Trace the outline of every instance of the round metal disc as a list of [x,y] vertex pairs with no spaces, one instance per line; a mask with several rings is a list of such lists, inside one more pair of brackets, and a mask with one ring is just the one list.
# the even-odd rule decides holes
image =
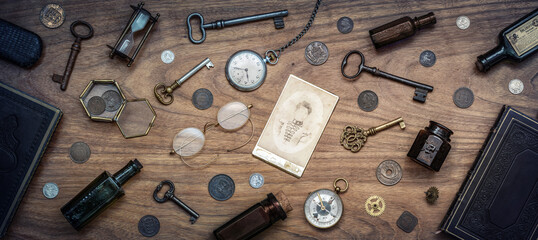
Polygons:
[[105,92],[104,92],[102,96],[103,100],[104,99],[106,107],[105,106],[105,110],[109,112],[113,112],[119,109],[122,103],[123,103],[122,99],[120,95],[117,91],[113,90],[109,90]]
[[51,29],[60,27],[64,22],[65,20],[65,14],[64,10],[60,5],[56,4],[48,4],[44,7],[43,7],[40,13],[40,20],[42,24],[46,27]]
[[203,88],[200,88],[193,93],[192,100],[193,105],[198,109],[203,110],[207,109],[212,106],[213,100],[213,96],[211,92],[207,89]]
[[338,31],[344,34],[346,34],[352,31],[354,24],[352,19],[348,17],[342,17],[338,20],[337,25],[337,27]]
[[97,96],[94,96],[90,98],[87,104],[87,108],[91,115],[98,115],[102,114],[105,110],[106,106],[105,100],[101,97]]
[[219,174],[219,175],[214,176],[210,181],[208,185],[208,190],[210,195],[216,200],[220,201],[224,201],[232,197],[234,193],[235,189],[235,185],[233,180],[232,179],[232,178],[227,175],[223,174]]
[[246,105],[240,102],[230,102],[220,108],[217,114],[217,120],[220,126],[228,130],[234,130],[239,128],[243,126],[248,120],[250,116],[250,111]]
[[513,94],[519,94],[523,91],[524,87],[524,85],[522,81],[518,79],[514,79],[510,81],[508,87],[509,87],[509,91]]
[[58,195],[59,191],[57,184],[50,182],[48,183],[46,183],[43,187],[43,194],[46,198],[50,199],[54,198]]
[[326,62],[329,56],[329,51],[327,47],[324,43],[318,41],[314,41],[309,44],[305,49],[305,57],[307,61],[311,64],[316,66],[321,65]]
[[187,128],[182,130],[174,137],[173,142],[173,148],[176,153],[181,156],[186,157],[194,155],[200,151],[203,147],[205,142],[205,137],[202,131],[196,128]]
[[152,215],[147,215],[142,217],[139,221],[138,225],[138,229],[141,234],[146,237],[150,237],[154,236],[159,232],[160,228],[160,223],[158,219],[154,216]]
[[420,64],[424,66],[425,67],[431,67],[435,64],[436,60],[436,56],[433,52],[429,50],[424,50],[420,55],[419,60]]
[[251,187],[257,189],[262,187],[264,183],[264,176],[259,173],[253,173],[249,178],[249,183]]
[[474,100],[474,96],[473,92],[469,88],[463,87],[456,90],[453,96],[453,101],[456,106],[460,108],[467,108],[471,106],[473,104]]
[[73,162],[81,164],[85,162],[90,158],[91,152],[91,151],[89,147],[86,143],[82,142],[76,142],[72,144],[72,145],[69,152],[70,157]]
[[401,166],[395,161],[393,160],[386,160],[382,162],[381,162],[378,167],[376,171],[376,176],[379,182],[383,184],[383,185],[390,186],[397,184],[401,179],[403,174]]
[[459,16],[456,21],[457,26],[458,28],[463,30],[467,29],[470,25],[470,19],[466,16]]
[[169,50],[164,50],[161,55],[161,59],[165,64],[169,64],[173,62],[175,58],[175,56],[173,52]]
[[366,90],[362,92],[361,92],[358,97],[358,102],[359,108],[363,110],[364,111],[368,112],[372,111],[376,109],[378,105],[378,98],[375,92],[374,92],[370,90]]

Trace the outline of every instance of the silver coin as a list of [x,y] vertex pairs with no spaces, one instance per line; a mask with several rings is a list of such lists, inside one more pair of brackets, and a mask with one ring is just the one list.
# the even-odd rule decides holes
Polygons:
[[101,97],[97,96],[92,96],[94,97],[90,98],[87,104],[88,111],[89,111],[91,115],[98,115],[102,114],[105,110],[106,106],[105,100]]
[[362,92],[361,92],[358,97],[358,102],[359,108],[363,110],[364,111],[368,112],[372,111],[376,109],[378,105],[378,97],[375,92],[374,92],[370,90],[366,90]]
[[354,24],[352,19],[348,17],[342,17],[338,20],[337,25],[337,27],[338,31],[344,34],[346,34],[352,31]]
[[453,101],[456,106],[460,108],[467,108],[471,106],[473,104],[474,100],[474,95],[471,89],[464,87],[463,87],[456,90],[453,96]]
[[508,87],[509,87],[509,91],[513,94],[519,94],[523,91],[524,87],[524,85],[522,81],[518,79],[514,79],[510,81]]
[[311,43],[305,48],[305,57],[307,61],[311,64],[316,66],[321,65],[326,62],[329,56],[329,52],[327,47],[324,43],[317,41],[315,41]]
[[113,90],[109,90],[105,92],[104,92],[102,96],[103,100],[104,99],[106,107],[105,106],[105,110],[109,112],[113,112],[119,109],[122,103],[123,103],[122,99],[120,95],[117,91]]
[[386,160],[382,162],[381,162],[378,167],[376,171],[376,175],[379,182],[383,184],[383,185],[390,186],[397,184],[401,179],[403,174],[401,166],[395,161],[393,160]]
[[264,177],[259,173],[253,173],[249,178],[249,182],[251,187],[257,189],[262,187],[264,183]]
[[71,147],[69,153],[70,157],[73,162],[81,164],[85,162],[90,158],[91,152],[90,148],[89,147],[86,143],[82,142],[75,142]]
[[212,197],[216,200],[220,201],[224,201],[232,197],[234,193],[235,189],[235,185],[233,180],[232,179],[232,178],[227,175],[223,174],[218,174],[211,179],[208,185],[208,190],[211,196]]
[[54,29],[59,27],[64,23],[65,19],[65,13],[63,9],[60,5],[56,4],[48,4],[44,7],[43,7],[40,13],[40,20],[43,25],[48,28]]
[[161,55],[161,59],[164,63],[168,64],[172,63],[175,58],[175,56],[173,52],[169,50],[164,50],[166,51],[163,51]]
[[203,110],[207,109],[212,106],[213,101],[213,97],[212,93],[208,89],[202,88],[200,88],[193,93],[192,100],[193,105],[198,109]]
[[457,27],[463,30],[468,28],[470,25],[470,19],[466,16],[459,16],[456,21],[456,23]]
[[59,191],[59,187],[55,183],[49,182],[50,183],[46,183],[43,187],[43,194],[46,198],[50,199],[54,198],[58,195]]
[[424,50],[420,55],[419,60],[420,64],[424,66],[425,67],[431,67],[435,64],[436,60],[436,56],[433,52],[429,50]]

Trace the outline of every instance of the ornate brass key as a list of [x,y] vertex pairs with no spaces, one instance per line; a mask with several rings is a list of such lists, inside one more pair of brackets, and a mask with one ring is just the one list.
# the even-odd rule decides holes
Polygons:
[[353,126],[349,125],[344,128],[340,138],[340,142],[343,147],[348,150],[352,152],[358,152],[365,143],[368,136],[375,135],[376,133],[396,125],[399,124],[401,129],[405,129],[405,124],[403,119],[400,117],[389,122],[376,127],[373,127],[366,130]]

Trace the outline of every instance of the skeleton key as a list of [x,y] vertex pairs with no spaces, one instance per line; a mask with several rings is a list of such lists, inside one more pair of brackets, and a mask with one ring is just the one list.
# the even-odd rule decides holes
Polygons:
[[[287,10],[282,10],[273,12],[243,17],[226,20],[220,20],[213,22],[205,24],[203,16],[199,13],[193,13],[189,15],[187,19],[188,33],[189,38],[192,43],[199,44],[205,40],[206,36],[205,29],[221,29],[225,27],[235,25],[262,20],[273,18],[274,22],[275,28],[278,29],[284,28],[284,24],[283,17],[285,17],[289,14]],[[190,21],[194,17],[198,17],[200,20],[200,28],[202,35],[201,39],[197,40],[193,39],[192,34],[192,29]]]
[[405,129],[405,124],[401,116],[398,118],[393,120],[389,122],[376,127],[373,127],[366,130],[353,126],[349,126],[349,125],[344,128],[340,138],[340,142],[343,147],[348,150],[352,152],[358,152],[361,148],[366,142],[368,136],[374,135],[379,132],[396,125],[399,124],[401,129]]
[[[375,67],[369,67],[364,65],[365,59],[363,54],[360,51],[354,50],[348,53],[343,60],[341,67],[341,71],[344,77],[351,79],[357,78],[362,71],[364,70],[374,75],[399,82],[407,85],[415,87],[415,95],[413,98],[413,100],[424,103],[426,100],[427,93],[433,91],[433,87],[432,86],[417,82],[404,78],[393,75],[380,70]],[[361,58],[361,62],[358,67],[358,71],[355,75],[351,76],[345,74],[344,69],[347,64],[348,57],[353,54],[358,54]]]
[[[154,93],[159,102],[165,105],[168,105],[172,103],[174,99],[172,92],[177,88],[183,83],[205,66],[209,69],[215,65],[209,60],[211,59],[207,58],[201,62],[182,77],[174,82],[173,84],[167,87],[162,83],[157,84],[154,89]],[[166,100],[168,98],[171,100]]]
[[[88,23],[84,21],[78,20],[72,23],[70,27],[70,32],[71,30],[72,35],[76,37],[76,39],[72,45],[70,54],[63,76],[61,75],[53,74],[52,79],[53,81],[61,84],[59,88],[63,91],[65,91],[72,72],[74,67],[77,56],[81,49],[81,40],[88,39],[92,37],[94,32],[92,26]],[[75,27],[79,25],[86,26],[89,30],[88,34],[84,35],[79,34],[75,31]]]
[[[190,215],[190,220],[191,224],[195,224],[196,220],[201,216],[189,207],[178,198],[174,195],[175,186],[174,185],[170,180],[163,180],[156,188],[153,195],[154,199],[159,203],[163,203],[168,200],[170,199],[171,200],[178,205]],[[162,188],[164,184],[168,185],[169,186],[169,190],[165,193],[163,198],[159,198],[157,194]]]

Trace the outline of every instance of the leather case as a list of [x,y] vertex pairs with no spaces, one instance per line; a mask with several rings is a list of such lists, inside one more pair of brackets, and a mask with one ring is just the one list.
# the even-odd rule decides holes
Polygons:
[[0,238],[5,234],[10,223],[23,197],[44,152],[61,118],[62,114],[61,110],[0,82],[0,184],[1,188],[0,201]]
[[4,20],[0,18],[0,58],[24,68],[30,68],[39,60],[42,50],[42,40],[38,35],[30,31]]

